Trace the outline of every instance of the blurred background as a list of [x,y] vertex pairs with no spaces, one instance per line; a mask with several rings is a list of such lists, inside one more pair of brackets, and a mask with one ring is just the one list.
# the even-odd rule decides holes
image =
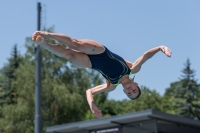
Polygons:
[[[92,39],[97,41],[109,48],[113,52],[132,62],[133,62],[146,51],[154,47],[165,45],[171,49],[173,57],[169,58],[161,52],[158,53],[144,64],[139,73],[136,74],[135,81],[137,81],[143,90],[143,96],[138,101],[130,101],[123,92],[121,85],[114,91],[97,95],[95,98],[97,106],[101,108],[105,117],[147,109],[154,109],[169,113],[181,115],[195,119],[200,119],[200,105],[199,101],[200,95],[199,83],[200,73],[199,53],[200,45],[200,0],[190,0],[162,1],[158,0],[144,1],[135,0],[117,1],[87,1],[61,0],[57,1],[51,0],[32,1],[22,0],[18,1],[6,0],[2,0],[0,6],[0,27],[1,31],[0,66],[0,95],[1,99],[0,122],[0,126],[1,132],[13,132],[22,129],[26,132],[32,132],[34,128],[34,104],[35,98],[34,94],[35,84],[35,58],[34,49],[36,45],[32,42],[30,37],[37,29],[37,3],[41,2],[41,30],[53,32],[63,33],[77,39]],[[47,51],[41,48],[42,56],[42,65],[41,70],[42,80],[42,107],[43,127],[53,125],[94,118],[86,102],[85,91],[89,88],[105,82],[101,75],[91,70],[78,68],[65,59],[53,55]],[[74,113],[78,115],[71,115]]]

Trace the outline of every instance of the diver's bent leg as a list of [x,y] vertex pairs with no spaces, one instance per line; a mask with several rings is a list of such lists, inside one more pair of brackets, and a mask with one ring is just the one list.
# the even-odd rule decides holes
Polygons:
[[74,51],[73,50],[64,48],[59,45],[50,44],[45,41],[41,36],[38,36],[36,40],[37,40],[37,44],[54,54],[58,56],[63,57],[67,59],[73,63],[75,65],[79,67],[87,68],[91,68],[91,63],[88,56],[85,54],[80,52]]
[[52,33],[40,31],[36,31],[33,36],[33,37],[39,35],[40,35],[45,38],[51,38],[58,41],[59,42],[66,45],[71,49],[72,49],[83,52],[87,54],[99,54],[103,52],[104,52],[105,49],[104,48],[101,44],[95,41],[91,40],[86,40],[88,39],[82,40],[77,40],[68,36],[64,34],[58,33]]

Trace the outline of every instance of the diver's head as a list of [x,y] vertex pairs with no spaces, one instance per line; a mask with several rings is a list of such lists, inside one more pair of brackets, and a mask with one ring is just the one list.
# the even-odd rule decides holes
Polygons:
[[123,90],[126,95],[132,100],[138,99],[141,95],[141,89],[139,87],[137,82],[134,82],[134,78],[132,79],[130,79],[125,82],[122,82],[122,85],[124,89]]

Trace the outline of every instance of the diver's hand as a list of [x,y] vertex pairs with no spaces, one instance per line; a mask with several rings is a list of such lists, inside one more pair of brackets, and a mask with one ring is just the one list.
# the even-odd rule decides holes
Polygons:
[[91,103],[90,108],[93,114],[98,118],[102,118],[102,114],[100,109],[99,111],[99,109],[94,103],[93,101],[92,104]]
[[168,47],[162,45],[162,46],[159,47],[160,49],[166,56],[171,57],[172,53]]
[[35,31],[32,36],[32,40],[35,41],[38,36],[40,36],[45,39],[48,38],[49,33],[45,31]]

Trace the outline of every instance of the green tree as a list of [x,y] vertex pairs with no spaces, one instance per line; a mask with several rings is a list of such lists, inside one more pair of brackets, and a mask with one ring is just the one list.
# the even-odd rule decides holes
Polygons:
[[11,53],[11,57],[8,59],[8,63],[0,70],[1,79],[0,77],[0,85],[2,89],[2,92],[0,96],[1,100],[0,105],[1,103],[1,105],[6,103],[8,104],[12,104],[16,103],[16,96],[17,96],[15,88],[11,88],[11,84],[13,80],[14,81],[16,77],[15,75],[15,71],[16,71],[20,64],[21,62],[22,64],[22,58],[19,52],[16,44],[15,44]]
[[[56,125],[66,123],[77,121],[84,120],[89,108],[86,98],[85,94],[87,89],[102,82],[102,81],[98,74],[93,71],[88,70],[79,68],[73,65],[67,60],[63,58],[58,57],[45,50],[41,47],[42,57],[42,66],[41,71],[42,81],[42,85],[41,89],[42,93],[42,119],[44,130],[46,126]],[[15,88],[18,95],[17,99],[17,103],[14,105],[6,105],[1,111],[3,116],[0,120],[0,126],[3,132],[13,132],[28,133],[33,132],[34,128],[34,108],[35,96],[34,92],[35,88],[35,58],[34,49],[35,45],[32,41],[31,38],[27,38],[25,45],[27,51],[23,57],[24,61],[15,72],[15,80],[11,84],[11,88]],[[103,94],[96,97],[97,101],[104,101],[107,95]],[[47,40],[53,43],[53,40]]]
[[185,64],[185,68],[182,71],[183,75],[181,75],[181,84],[178,85],[174,96],[178,99],[175,105],[180,108],[179,114],[184,116],[196,119],[200,119],[200,86],[195,78],[195,70],[191,69],[191,64],[189,59],[188,58]]
[[167,100],[168,99],[169,104],[167,106],[169,110],[168,110],[169,112],[181,115],[192,118],[196,119],[200,119],[200,96],[200,86],[195,78],[195,70],[191,69],[191,64],[189,59],[187,59],[186,63],[183,65],[185,66],[183,70],[182,69],[182,74],[180,80],[175,82],[171,83],[171,87],[167,88],[164,96]]

